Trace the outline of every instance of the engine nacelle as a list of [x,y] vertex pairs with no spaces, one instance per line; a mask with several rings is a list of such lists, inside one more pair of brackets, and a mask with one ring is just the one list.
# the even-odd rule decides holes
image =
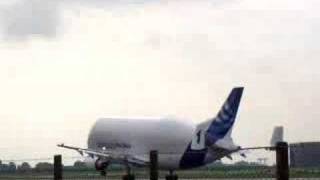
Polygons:
[[87,168],[95,168],[95,165],[96,159],[94,159],[90,157],[85,157],[83,161],[85,164]]
[[95,166],[96,170],[101,171],[105,170],[108,166],[109,164],[110,163],[106,160],[101,159],[97,159],[95,162]]

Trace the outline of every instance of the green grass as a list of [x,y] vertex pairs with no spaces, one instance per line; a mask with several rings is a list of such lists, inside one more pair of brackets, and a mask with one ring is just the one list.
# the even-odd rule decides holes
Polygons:
[[[227,168],[219,168],[201,169],[181,171],[176,172],[180,179],[263,179],[275,178],[275,167],[259,167],[235,168],[229,167]],[[91,169],[82,169],[80,170],[71,169],[67,170],[64,170],[63,175],[64,179],[106,179],[100,176],[99,172]],[[0,180],[9,179],[41,179],[45,180],[49,179],[53,179],[53,173],[51,172],[35,173],[37,172],[32,172],[28,173],[0,173]],[[299,178],[320,178],[320,169],[290,169],[290,177]],[[136,179],[149,179],[149,172],[144,169],[134,169],[133,171],[136,176]],[[120,179],[126,173],[121,170],[111,170],[113,171],[108,171],[108,175],[107,179]],[[159,178],[164,178],[168,172],[164,171],[159,171]]]

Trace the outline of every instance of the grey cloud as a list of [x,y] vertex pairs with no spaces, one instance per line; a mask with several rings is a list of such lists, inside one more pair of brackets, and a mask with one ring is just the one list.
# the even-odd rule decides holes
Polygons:
[[26,39],[33,36],[49,37],[55,37],[57,34],[57,30],[59,26],[60,18],[60,6],[68,4],[69,5],[82,5],[96,7],[106,7],[112,4],[139,4],[147,1],[144,0],[122,0],[115,2],[116,1],[102,0],[57,0],[53,1],[47,0],[19,0],[14,3],[9,4],[0,6],[0,11],[1,25],[4,36],[7,39],[15,39],[17,40]]
[[[61,7],[65,7],[77,5],[98,8],[111,8],[119,6],[128,5],[141,5],[147,3],[166,3],[169,1],[163,0],[120,0],[116,1],[106,0],[53,0],[55,1],[47,0],[18,0],[13,3],[4,4],[0,5],[0,9],[1,29],[6,39],[17,39],[15,40],[27,39],[32,36],[51,37],[55,37],[58,33],[58,28],[60,24],[60,13]],[[207,2],[214,6],[222,5],[220,4],[226,1],[218,0],[207,0],[203,2]]]
[[54,37],[57,33],[57,28],[59,20],[58,5],[56,1],[32,0],[23,0],[11,5],[7,6],[3,8],[1,13],[2,17],[2,25],[5,38],[14,39],[25,39],[31,36],[37,36]]

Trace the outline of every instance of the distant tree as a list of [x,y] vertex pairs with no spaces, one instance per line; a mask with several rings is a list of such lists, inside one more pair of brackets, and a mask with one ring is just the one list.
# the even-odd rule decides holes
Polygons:
[[245,161],[239,161],[237,162],[233,165],[240,166],[248,166],[251,164]]
[[3,162],[0,160],[0,172],[4,172],[6,169],[6,165],[1,163]]
[[10,162],[8,165],[8,170],[7,168],[8,172],[16,172],[16,170],[17,168],[15,163],[14,162]]
[[74,166],[73,164],[74,168],[80,169],[87,168],[86,163],[82,161],[77,160],[74,164]]
[[262,164],[257,162],[251,162],[250,165],[253,166],[266,166],[266,164]]
[[214,161],[214,162],[210,164],[213,166],[223,166],[224,165],[222,161],[220,160],[216,160],[218,161]]
[[31,171],[31,167],[29,163],[25,162],[24,162],[19,166],[17,167],[17,171],[22,173],[26,173]]
[[216,168],[220,168],[225,166],[225,164],[223,164],[221,160],[217,160],[217,161],[211,163],[205,166],[205,169],[209,170],[210,169]]
[[36,164],[35,168],[34,168],[36,172],[45,172],[52,171],[53,169],[53,164],[46,162],[40,162]]

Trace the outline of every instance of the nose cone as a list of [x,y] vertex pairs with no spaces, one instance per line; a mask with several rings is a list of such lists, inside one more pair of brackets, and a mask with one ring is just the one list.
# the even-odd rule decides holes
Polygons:
[[88,148],[95,149],[97,148],[97,145],[100,138],[98,137],[101,136],[102,132],[102,130],[104,126],[101,119],[98,119],[92,127],[89,133],[89,134],[87,142]]
[[121,122],[116,119],[111,119],[107,118],[109,119],[98,119],[91,129],[89,134],[87,144],[88,142],[88,147],[94,149],[101,149],[106,148],[111,146],[116,142],[122,142],[124,138],[125,139],[126,139],[128,135],[124,129],[128,128],[127,127],[125,123]]

